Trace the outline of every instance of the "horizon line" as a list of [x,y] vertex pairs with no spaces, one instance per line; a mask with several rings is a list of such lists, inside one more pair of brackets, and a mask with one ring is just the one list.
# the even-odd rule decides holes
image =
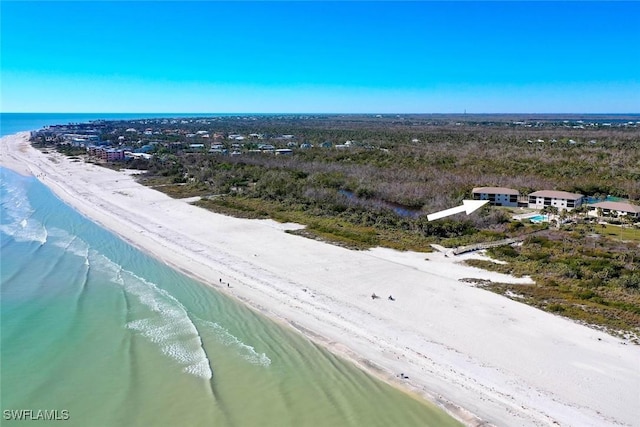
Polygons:
[[177,111],[169,112],[155,112],[151,111],[139,112],[103,111],[80,112],[68,111],[0,111],[0,114],[155,114],[186,114],[195,115],[199,114],[208,115],[635,115],[640,115],[640,112],[569,112],[463,112],[181,112]]

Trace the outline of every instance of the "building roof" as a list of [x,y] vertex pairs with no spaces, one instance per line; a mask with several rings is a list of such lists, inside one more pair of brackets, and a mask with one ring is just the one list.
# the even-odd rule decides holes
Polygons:
[[598,208],[619,211],[619,212],[636,213],[640,213],[640,206],[628,203],[622,202],[605,201],[596,203],[588,205],[593,208]]
[[559,199],[576,200],[581,198],[585,196],[580,194],[567,192],[563,191],[547,190],[540,190],[542,191],[537,191],[529,194],[529,196],[542,197],[554,198]]
[[498,194],[519,195],[519,193],[517,190],[503,187],[476,187],[478,188],[473,188],[472,193]]

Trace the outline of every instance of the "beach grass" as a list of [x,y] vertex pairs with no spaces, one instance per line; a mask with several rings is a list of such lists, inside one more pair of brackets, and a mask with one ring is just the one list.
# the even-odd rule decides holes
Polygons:
[[570,231],[556,230],[548,232],[547,236],[533,236],[526,239],[519,247],[505,246],[488,249],[487,255],[507,263],[499,264],[485,260],[472,259],[466,261],[467,265],[517,276],[531,276],[536,283],[531,285],[491,284],[483,287],[510,297],[517,295],[516,299],[539,308],[594,326],[603,328],[615,335],[631,334],[639,344],[640,330],[640,272],[637,267],[640,252],[635,242],[621,242],[616,234],[611,238],[603,234],[609,234],[608,230],[582,226]]
[[640,299],[620,292],[612,288],[605,288],[597,290],[590,290],[573,284],[539,280],[533,285],[489,284],[481,287],[546,311],[569,318],[589,326],[605,330],[613,335],[625,338],[636,344],[640,344]]
[[[203,199],[193,204],[218,213],[241,218],[260,219],[270,218],[282,223],[290,222],[305,225],[305,229],[288,231],[289,233],[346,247],[361,250],[379,246],[387,247],[399,250],[410,250],[424,252],[432,252],[430,245],[435,239],[403,230],[381,229],[375,227],[358,225],[340,218],[320,215],[303,210],[301,206],[292,206],[288,207],[276,202],[271,202],[254,198],[232,197],[221,196],[213,198]],[[156,188],[163,191],[166,187]]]
[[[190,207],[184,201],[168,200],[147,189],[131,185],[133,177],[94,167],[81,167],[65,158],[55,165],[39,154],[32,162],[60,185],[50,186],[71,204],[88,211],[87,216],[105,212],[106,226],[163,260],[170,260],[177,268],[192,272],[195,277],[219,277],[218,264],[238,275],[238,286],[227,289],[249,304],[332,339],[341,347],[353,345],[355,353],[392,373],[408,372],[418,388],[429,391],[454,389],[455,403],[463,407],[486,407],[493,411],[490,418],[502,425],[517,424],[534,409],[542,414],[532,422],[545,423],[552,417],[567,425],[577,418],[594,425],[620,419],[619,424],[631,424],[637,419],[633,396],[638,347],[592,330],[488,292],[475,289],[453,278],[480,275],[486,281],[509,281],[508,277],[465,269],[454,257],[430,256],[425,268],[416,268],[419,256],[383,251],[374,256],[284,237],[281,229],[270,223],[235,220]],[[633,299],[625,302],[609,279],[620,280],[619,262],[632,267],[638,258],[629,258],[629,243],[604,237],[590,238],[594,231],[573,230],[554,238],[555,229],[547,235],[530,237],[523,254],[518,247],[496,247],[494,257],[504,257],[511,267],[520,256],[522,272],[550,263],[558,270],[550,273],[548,287],[557,287],[557,294],[595,304],[599,297],[633,316]],[[242,197],[233,197],[233,209],[290,219],[301,207],[284,206],[271,212],[264,206],[274,201],[261,199],[252,204],[243,204]],[[408,224],[416,234],[451,230],[445,237],[460,235],[456,222]],[[514,285],[505,296],[526,301],[525,289],[540,292],[536,285]],[[579,273],[599,292],[571,288],[571,281]],[[547,301],[546,311],[564,314],[574,309],[556,301]],[[370,292],[393,293],[398,302],[369,299]],[[505,367],[488,371],[499,387],[476,387],[486,379],[488,367]],[[189,184],[182,173],[159,185]],[[589,265],[579,264],[580,256],[568,256],[581,246]],[[87,194],[86,182],[106,183]],[[319,221],[325,217],[310,209],[305,213]],[[154,239],[139,231],[141,223],[147,226]],[[381,221],[377,212],[364,212],[374,221]],[[513,401],[517,401],[526,411],[514,411]],[[603,283],[596,282],[598,270],[605,275]],[[442,343],[441,351],[433,352],[433,343]],[[571,412],[552,413],[559,406]],[[25,165],[20,156],[16,155],[16,165]],[[602,366],[616,366],[616,370],[598,369]],[[211,197],[204,200],[215,202],[224,197]],[[327,309],[317,310],[320,299]],[[423,355],[442,353],[437,359]],[[487,351],[507,347],[511,351]],[[376,228],[378,239],[385,230]],[[273,273],[274,281],[262,274]],[[201,226],[211,220],[213,227]],[[188,185],[178,185],[179,193]],[[585,246],[576,244],[584,237]],[[526,391],[536,389],[535,397]],[[504,395],[514,397],[505,403]],[[600,240],[611,246],[601,247]]]
[[610,225],[603,225],[605,226],[598,231],[599,234],[614,238],[621,240],[627,241],[640,242],[640,228],[634,227],[625,227]]
[[[564,230],[549,230],[547,225],[526,224],[518,230],[518,234],[543,233],[543,236],[529,236],[521,247],[503,246],[489,249],[488,253],[493,257],[508,262],[500,264],[484,260],[467,260],[468,265],[519,277],[530,276],[536,281],[534,285],[490,284],[483,287],[506,296],[520,295],[518,300],[547,311],[590,325],[605,329],[616,335],[631,333],[631,337],[640,336],[640,287],[638,273],[628,274],[629,259],[611,259],[610,253],[620,253],[622,241],[640,241],[640,230],[611,226],[576,225]],[[364,250],[379,246],[400,250],[431,252],[431,243],[438,243],[448,247],[453,247],[504,239],[510,233],[488,230],[480,230],[472,234],[442,239],[402,229],[359,225],[335,215],[329,215],[300,204],[285,204],[281,202],[237,195],[223,195],[204,198],[192,204],[224,215],[252,219],[272,219],[282,223],[300,223],[306,228],[286,231],[292,234],[356,250]],[[173,183],[169,177],[153,177],[144,183],[175,198],[206,196],[207,187],[197,183]]]

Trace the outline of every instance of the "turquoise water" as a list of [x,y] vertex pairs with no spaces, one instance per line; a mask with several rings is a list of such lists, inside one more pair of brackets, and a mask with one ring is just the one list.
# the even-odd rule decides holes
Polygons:
[[548,216],[539,214],[526,218],[533,222],[544,222],[548,221]]
[[48,125],[65,125],[71,123],[81,123],[96,120],[130,120],[148,118],[163,118],[167,117],[174,118],[204,117],[211,116],[218,116],[221,114],[211,114],[201,113],[197,114],[173,113],[0,113],[0,135],[4,136],[16,133],[22,131],[36,130]]
[[[71,426],[448,426],[458,424],[437,408],[385,384],[301,337],[205,286],[182,275],[132,247],[69,208],[38,181],[0,168],[1,186],[0,246],[1,410],[67,410],[71,419],[62,423]],[[2,425],[15,424],[3,419]]]

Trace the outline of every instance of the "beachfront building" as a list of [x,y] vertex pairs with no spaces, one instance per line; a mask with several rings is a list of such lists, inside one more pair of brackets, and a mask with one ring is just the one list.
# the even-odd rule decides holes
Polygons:
[[489,200],[490,205],[495,206],[503,206],[518,207],[518,199],[519,193],[517,190],[503,187],[477,187],[472,190],[472,196],[474,200]]
[[113,148],[109,149],[105,149],[101,150],[100,157],[103,160],[108,161],[106,162],[120,161],[124,160],[125,157],[124,152],[126,150],[120,149],[116,149]]
[[588,215],[596,217],[601,216],[613,216],[617,217],[624,216],[638,219],[640,216],[640,206],[631,204],[626,202],[603,201],[603,202],[596,203],[589,205]]
[[125,151],[129,151],[124,149],[118,149],[109,147],[97,146],[87,146],[87,153],[91,156],[96,157],[104,161],[110,162],[117,161],[121,161],[125,160]]
[[554,207],[560,210],[571,210],[582,205],[584,199],[584,195],[562,191],[548,190],[541,190],[529,194],[529,198],[528,207],[535,209],[542,209],[546,207]]

